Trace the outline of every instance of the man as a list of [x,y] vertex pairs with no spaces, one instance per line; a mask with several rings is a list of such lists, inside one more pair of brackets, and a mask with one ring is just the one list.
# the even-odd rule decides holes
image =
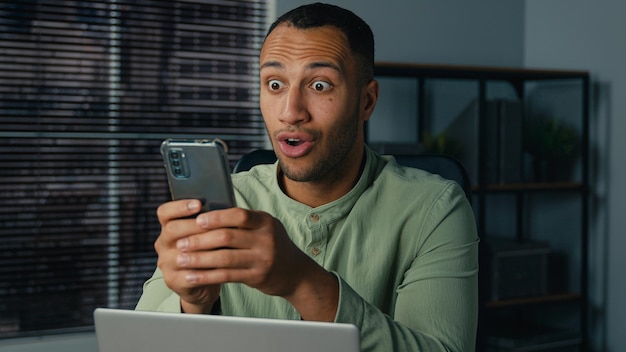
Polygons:
[[373,78],[374,47],[371,29],[352,12],[330,5],[314,4],[300,7],[282,16],[269,30],[260,54],[261,110],[278,160],[277,164],[257,166],[250,171],[233,175],[238,208],[214,211],[197,215],[196,219],[184,219],[199,212],[200,203],[194,199],[164,203],[157,211],[163,229],[154,246],[158,254],[158,268],[146,285],[136,309],[195,313],[343,322],[359,326],[363,351],[469,351],[474,349],[477,314],[477,237],[471,208],[459,185],[419,170],[401,167],[393,159],[377,155],[364,144],[364,122],[370,118],[379,94],[379,85]]

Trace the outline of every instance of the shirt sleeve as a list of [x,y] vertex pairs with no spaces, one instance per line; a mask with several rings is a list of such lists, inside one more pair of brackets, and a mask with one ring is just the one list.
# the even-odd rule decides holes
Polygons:
[[134,310],[181,313],[180,297],[166,286],[161,271],[157,268],[150,279],[145,282],[143,286],[143,292]]
[[361,351],[413,351],[474,351],[475,347],[478,309],[478,239],[472,210],[465,196],[457,185],[452,185],[442,192],[441,196],[431,209],[425,224],[411,224],[426,230],[427,235],[411,265],[404,273],[402,284],[395,288],[395,309],[390,314],[386,314],[359,296],[343,279],[339,278],[340,286],[340,300],[336,318],[336,322],[351,323],[359,327],[361,335]]

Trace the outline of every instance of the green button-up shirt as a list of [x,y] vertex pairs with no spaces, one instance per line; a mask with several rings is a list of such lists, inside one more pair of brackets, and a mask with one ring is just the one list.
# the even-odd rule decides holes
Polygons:
[[[247,172],[233,174],[233,180],[238,206],[268,212],[281,221],[295,244],[322,266],[337,275],[340,285],[340,300],[335,322],[355,324],[360,330],[362,351],[473,351],[477,324],[477,264],[478,239],[472,210],[461,188],[455,183],[416,169],[399,166],[392,157],[382,157],[367,149],[367,161],[359,181],[350,192],[334,202],[315,208],[299,203],[285,195],[280,188],[277,179],[277,165],[260,165]],[[220,298],[222,314],[227,315],[287,319],[300,319],[298,312],[284,299],[267,295],[241,284],[223,284]],[[180,298],[167,287],[158,268],[144,286],[144,292],[137,306],[137,310],[180,311]]]

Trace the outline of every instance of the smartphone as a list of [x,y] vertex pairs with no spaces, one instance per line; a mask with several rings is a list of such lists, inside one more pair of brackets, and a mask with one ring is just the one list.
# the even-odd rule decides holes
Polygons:
[[171,196],[173,200],[186,199],[198,199],[203,203],[202,212],[233,207],[235,206],[235,202],[230,169],[228,161],[226,144],[222,140],[194,139],[165,139],[161,145],[161,153],[166,171]]

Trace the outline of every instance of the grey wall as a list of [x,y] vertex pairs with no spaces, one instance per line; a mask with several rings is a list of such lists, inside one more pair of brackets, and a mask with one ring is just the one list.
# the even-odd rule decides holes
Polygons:
[[[376,61],[464,65],[521,66],[523,61],[523,39],[524,3],[520,1],[510,1],[488,0],[477,2],[450,0],[429,1],[419,0],[332,0],[328,2],[350,9],[365,20],[372,28],[376,42]],[[369,142],[397,142],[406,143],[415,142],[418,133],[414,117],[416,113],[415,99],[417,91],[414,81],[397,79],[382,79],[379,103],[369,123]],[[299,0],[275,0],[278,15],[295,7],[311,2]],[[465,103],[458,106],[444,104],[439,107],[455,111],[447,115],[454,116],[467,107]]]
[[16,339],[0,340],[0,352],[99,352],[94,332],[88,332],[86,333],[81,333],[65,335],[55,335],[39,337]]
[[[368,22],[374,32],[376,43],[376,57],[378,61],[391,61],[448,64],[514,66],[520,66],[523,62],[523,37],[524,1],[485,0],[479,1],[440,0],[436,1],[416,0],[333,0],[327,1],[351,10]],[[277,14],[281,14],[295,7],[313,1],[291,0],[276,0]]]
[[544,67],[587,70],[591,72],[593,85],[591,120],[592,169],[592,200],[590,244],[590,284],[592,304],[592,335],[596,349],[609,352],[623,351],[626,346],[624,327],[626,316],[626,281],[624,277],[626,241],[626,218],[623,213],[626,190],[626,158],[620,153],[626,149],[626,58],[626,2],[614,0],[587,1],[583,0],[555,0],[551,1],[526,1],[525,49],[524,64],[529,67]]

